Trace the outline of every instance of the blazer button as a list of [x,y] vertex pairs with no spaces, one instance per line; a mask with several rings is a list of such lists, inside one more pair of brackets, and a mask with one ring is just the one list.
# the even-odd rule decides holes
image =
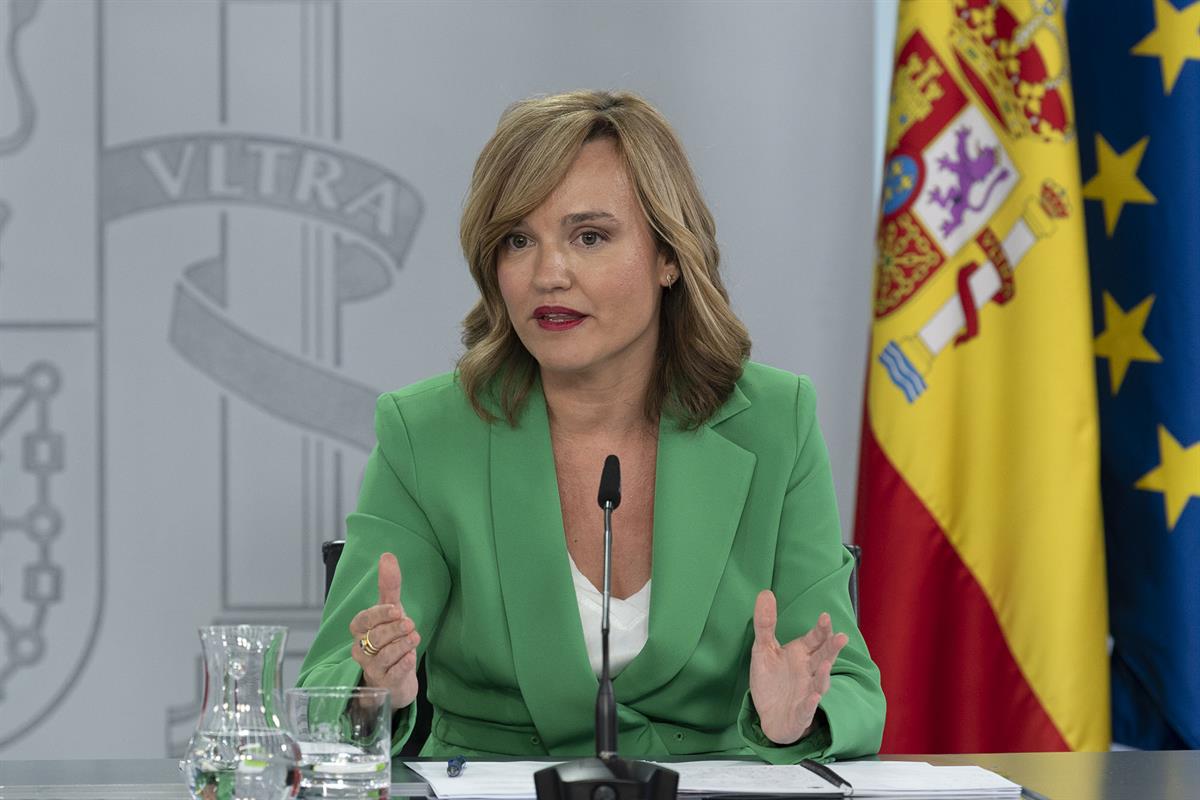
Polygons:
[[540,745],[541,741],[538,736],[533,736],[529,738],[532,745]]

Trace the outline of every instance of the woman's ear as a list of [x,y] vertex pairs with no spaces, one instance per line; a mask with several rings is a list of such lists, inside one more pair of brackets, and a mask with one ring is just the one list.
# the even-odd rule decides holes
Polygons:
[[658,269],[660,286],[669,289],[677,282],[681,275],[681,271],[675,262],[670,252],[660,247],[658,258]]

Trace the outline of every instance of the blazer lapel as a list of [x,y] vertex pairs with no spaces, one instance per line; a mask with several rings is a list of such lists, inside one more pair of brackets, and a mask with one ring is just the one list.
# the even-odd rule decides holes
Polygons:
[[[530,395],[517,429],[499,421],[491,426],[490,478],[494,538],[505,611],[512,641],[514,665],[522,695],[542,742],[551,754],[590,746],[597,682],[589,662],[568,562],[555,469],[544,398],[538,386]],[[671,680],[691,656],[701,636],[739,524],[756,462],[756,456],[725,438],[712,428],[750,405],[738,388],[711,420],[694,431],[681,431],[673,419],[662,419],[657,465],[649,639],[643,649],[613,681],[618,703],[629,703]]]
[[618,702],[630,702],[670,681],[690,658],[701,636],[738,527],[756,463],[756,456],[722,436],[713,428],[751,404],[736,386],[733,394],[712,419],[694,431],[681,431],[673,420],[665,420],[661,423],[656,477],[649,637],[645,647],[613,682]]
[[491,426],[490,476],[494,538],[504,605],[512,642],[515,671],[521,692],[538,733],[548,750],[579,745],[580,736],[590,739],[597,683],[588,660],[574,588],[568,564],[560,501],[544,397],[537,387],[530,394],[517,429],[500,420]]

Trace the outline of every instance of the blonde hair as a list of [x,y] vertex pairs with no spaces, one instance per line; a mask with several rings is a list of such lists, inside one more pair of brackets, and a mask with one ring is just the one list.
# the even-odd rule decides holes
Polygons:
[[686,428],[695,428],[711,416],[730,395],[751,349],[747,330],[733,312],[718,272],[719,255],[713,218],[702,197],[683,148],[664,117],[640,96],[626,92],[577,91],[520,101],[507,109],[476,163],[460,226],[461,247],[482,297],[463,320],[465,352],[458,361],[459,380],[475,411],[490,423],[498,418],[487,406],[496,407],[513,426],[537,377],[537,364],[515,333],[498,286],[496,263],[499,246],[514,226],[542,203],[563,178],[584,143],[601,138],[612,138],[632,180],[641,207],[660,249],[680,270],[680,280],[662,294],[657,362],[645,399],[645,415],[653,422],[666,410]]

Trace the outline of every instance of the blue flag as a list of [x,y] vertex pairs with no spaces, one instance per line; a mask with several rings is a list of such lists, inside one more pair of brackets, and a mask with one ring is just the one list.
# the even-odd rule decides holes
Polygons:
[[1187,0],[1072,0],[1067,6],[1072,78],[1075,93],[1091,279],[1101,432],[1101,479],[1106,535],[1112,651],[1113,741],[1145,749],[1200,748],[1200,3]]

